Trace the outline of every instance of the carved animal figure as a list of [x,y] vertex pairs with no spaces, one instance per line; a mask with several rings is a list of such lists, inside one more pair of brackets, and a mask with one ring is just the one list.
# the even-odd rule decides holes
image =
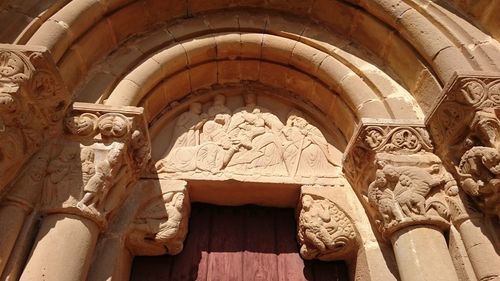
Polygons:
[[494,190],[498,189],[500,186],[500,154],[496,148],[476,146],[468,150],[462,157],[458,169],[459,173],[462,178],[462,188],[469,194],[473,196],[478,196],[485,193],[489,193]]

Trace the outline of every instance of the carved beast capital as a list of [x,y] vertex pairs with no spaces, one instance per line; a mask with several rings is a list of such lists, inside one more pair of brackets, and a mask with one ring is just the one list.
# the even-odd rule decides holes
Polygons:
[[389,120],[378,120],[363,119],[354,137],[351,141],[344,157],[344,172],[362,198],[366,198],[364,203],[373,219],[383,234],[389,235],[397,230],[410,225],[423,224],[429,224],[436,225],[444,229],[449,226],[449,214],[446,202],[446,190],[457,184],[444,168],[441,161],[433,152],[433,146],[429,136],[423,124],[417,121],[411,121],[405,122]]
[[472,72],[461,72],[455,74],[445,87],[440,98],[434,107],[426,122],[436,142],[437,153],[444,159],[446,164],[460,182],[460,187],[475,200],[476,204],[487,214],[495,214],[500,218],[500,121],[499,117],[500,107],[500,73]]

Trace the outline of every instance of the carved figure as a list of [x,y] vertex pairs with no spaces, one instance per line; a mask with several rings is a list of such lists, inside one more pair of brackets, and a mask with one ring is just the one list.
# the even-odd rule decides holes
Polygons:
[[189,105],[189,111],[185,112],[178,117],[173,134],[171,148],[172,150],[179,147],[190,147],[195,146],[200,144],[200,130],[206,120],[205,114],[202,114],[202,105],[196,102]]
[[83,210],[92,205],[98,205],[106,196],[112,186],[120,168],[124,151],[124,145],[120,143],[114,143],[108,153],[105,160],[98,162],[95,166],[95,172],[85,185],[83,188],[84,194],[82,199],[77,203],[77,207]]
[[462,178],[462,188],[469,194],[473,196],[479,196],[492,193],[497,193],[500,189],[500,154],[496,148],[476,146],[468,150],[462,157],[458,168],[459,174]]
[[284,144],[284,152],[283,156],[289,175],[292,176],[298,175],[305,176],[316,176],[320,175],[327,176],[334,172],[332,168],[337,165],[334,160],[329,151],[328,144],[322,133],[315,127],[310,124],[305,120],[300,112],[292,111],[289,115],[286,127],[281,130],[287,141]]
[[385,171],[381,170],[377,170],[375,179],[369,186],[368,191],[368,195],[369,201],[371,205],[378,209],[378,210],[382,216],[384,223],[388,224],[394,220],[398,222],[402,220],[403,216],[400,209],[395,205],[397,204],[393,194],[392,190],[399,179],[399,174],[391,167],[385,167]]
[[175,255],[181,252],[183,247],[183,241],[187,232],[187,227],[189,212],[189,206],[185,199],[185,195],[181,192],[162,194],[162,198],[140,213],[132,227],[131,243],[141,245],[141,249],[147,250],[149,254],[157,255],[166,253]]
[[303,258],[308,259],[318,258],[323,259],[340,259],[345,255],[354,243],[355,234],[352,226],[348,218],[331,202],[325,199],[321,199],[315,200],[311,195],[304,195],[302,198],[302,208],[299,217],[298,238],[301,245],[300,252]]
[[375,180],[369,185],[368,192],[369,201],[379,212],[382,217],[383,221],[385,227],[389,227],[400,222],[406,218],[425,215],[429,208],[435,208],[440,215],[446,216],[447,211],[441,209],[445,206],[437,201],[427,202],[427,197],[433,188],[446,183],[447,179],[438,174],[441,170],[439,165],[432,165],[430,170],[421,167],[405,166],[401,166],[397,167],[383,162],[378,162],[380,168],[376,172]]
[[281,176],[314,176],[327,177],[335,175],[335,162],[329,151],[328,143],[320,131],[305,120],[301,113],[292,110],[286,128],[278,117],[267,110],[257,105],[255,94],[250,93],[244,96],[245,106],[237,109],[232,114],[225,104],[225,97],[221,95],[215,96],[212,106],[208,108],[207,113],[202,113],[201,103],[193,103],[188,111],[180,115],[175,126],[171,147],[167,156],[156,164],[156,168],[160,173],[164,172],[171,173],[205,171],[214,174],[226,172],[230,174],[247,175],[251,174]]
[[67,147],[63,147],[61,151],[56,158],[50,161],[47,170],[46,182],[44,187],[43,198],[42,200],[46,205],[50,205],[59,201],[58,194],[58,190],[65,191],[71,190],[76,179],[73,174],[80,167],[74,167],[81,162],[77,158],[79,155],[79,147],[73,147],[69,146]]

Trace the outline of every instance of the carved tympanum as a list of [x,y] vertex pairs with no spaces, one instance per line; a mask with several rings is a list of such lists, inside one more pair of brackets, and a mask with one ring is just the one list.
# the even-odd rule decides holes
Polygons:
[[168,254],[175,255],[181,252],[183,248],[183,243],[188,231],[188,225],[190,210],[190,203],[186,189],[181,190],[166,190],[159,196],[154,198],[146,203],[144,207],[139,212],[130,226],[130,232],[127,238],[127,247],[136,255],[145,255],[150,256]]
[[500,215],[500,120],[498,115],[500,106],[500,74],[486,73],[457,73],[446,86],[440,99],[427,121],[437,144],[437,152],[445,159],[450,169],[460,181],[460,188],[474,198],[476,203],[485,213]]
[[48,139],[56,136],[61,133],[60,122],[66,112],[71,98],[66,90],[58,72],[47,51],[43,48],[23,47],[0,44],[0,140],[0,169],[2,173],[0,177],[0,190],[8,183],[22,164],[27,159]]
[[211,105],[204,113],[202,104],[196,102],[189,104],[189,110],[181,114],[176,120],[173,136],[166,157],[157,163],[157,171],[161,176],[174,177],[190,177],[201,173],[232,178],[239,176],[266,176],[296,178],[321,177],[325,178],[334,177],[338,174],[338,164],[333,155],[334,148],[328,143],[325,137],[318,128],[308,122],[302,113],[296,110],[289,111],[285,124],[274,114],[267,109],[256,104],[255,94],[248,94],[244,96],[245,106],[232,110],[225,105],[225,95],[216,95]]
[[104,106],[93,106],[82,104],[75,104],[72,112],[66,119],[65,124],[67,133],[64,138],[54,143],[50,148],[52,156],[47,168],[47,174],[43,188],[42,201],[43,209],[47,212],[66,212],[79,214],[87,217],[102,225],[106,222],[107,216],[120,204],[127,192],[128,186],[136,179],[140,172],[146,165],[150,157],[146,131],[142,114],[142,110],[138,109],[134,112],[127,111],[120,113],[115,109],[108,109]]
[[350,144],[344,162],[344,170],[355,187],[363,196],[371,208],[372,216],[382,232],[388,235],[405,226],[417,224],[433,224],[444,228],[448,226],[449,215],[448,206],[446,202],[446,191],[457,184],[445,169],[440,159],[432,153],[433,147],[428,134],[422,124],[405,124],[382,120],[372,121],[364,119],[362,124],[358,129],[357,135]]
[[298,239],[300,246],[300,254],[305,259],[336,260],[345,259],[357,246],[356,235],[353,224],[343,211],[334,203],[327,199],[314,195],[304,194],[301,199],[300,210],[298,220]]

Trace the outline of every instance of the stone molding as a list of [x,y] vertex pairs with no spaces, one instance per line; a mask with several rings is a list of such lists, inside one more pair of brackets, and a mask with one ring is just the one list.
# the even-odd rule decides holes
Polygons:
[[150,157],[150,142],[142,108],[130,107],[113,107],[102,105],[75,103],[65,119],[65,133],[62,138],[53,142],[49,147],[51,158],[47,167],[47,174],[43,189],[41,201],[43,211],[47,213],[56,213],[60,212],[81,215],[94,221],[102,227],[106,225],[106,218],[117,208],[128,193],[129,186],[135,182],[142,170],[146,167]]
[[299,203],[297,207],[297,228],[298,230],[297,237],[300,247],[300,253],[303,258],[308,260],[312,259],[316,259],[328,261],[337,260],[345,260],[355,255],[358,247],[358,236],[353,223],[344,210],[337,204],[331,200],[321,195],[321,190],[334,188],[329,186],[303,186]]
[[0,168],[3,172],[0,176],[0,189],[7,185],[17,173],[22,164],[38,150],[46,141],[59,135],[62,131],[62,120],[70,103],[71,98],[53,61],[47,49],[42,47],[0,44],[0,140]]
[[426,121],[432,135],[437,144],[436,151],[442,158],[458,180],[463,191],[472,197],[484,213],[500,216],[500,121],[499,117],[500,111],[500,73],[476,72],[457,72],[445,87],[438,101]]
[[349,144],[344,157],[344,172],[364,202],[367,210],[384,235],[389,236],[396,231],[408,226],[422,224],[435,225],[442,229],[449,227],[449,213],[445,198],[456,189],[456,183],[452,177],[444,168],[441,161],[433,152],[433,145],[423,123],[416,120],[399,121],[376,119],[362,119],[353,138]]

